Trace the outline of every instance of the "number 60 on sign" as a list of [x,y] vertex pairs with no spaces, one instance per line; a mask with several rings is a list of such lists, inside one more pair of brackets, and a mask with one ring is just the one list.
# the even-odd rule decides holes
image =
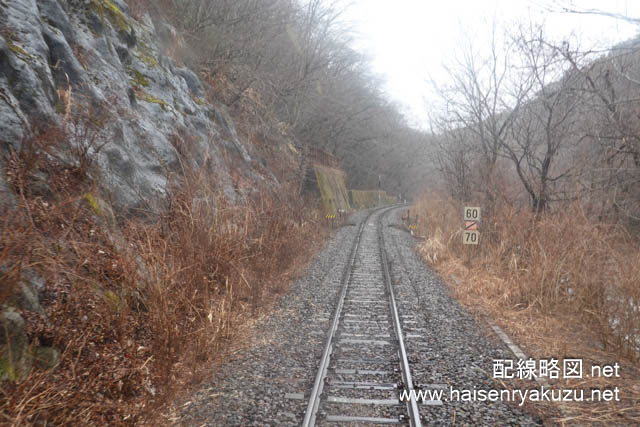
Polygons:
[[479,222],[480,220],[480,216],[481,208],[479,207],[464,207],[464,218],[462,218],[466,221],[474,221]]

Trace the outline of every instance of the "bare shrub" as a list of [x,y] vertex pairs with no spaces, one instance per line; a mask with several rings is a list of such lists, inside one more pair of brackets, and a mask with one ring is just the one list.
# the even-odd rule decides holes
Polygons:
[[[23,310],[28,338],[33,345],[53,346],[62,352],[56,370],[34,369],[22,383],[3,382],[0,392],[1,416],[10,424],[126,425],[138,423],[174,397],[173,393],[205,378],[212,364],[227,351],[230,341],[251,321],[252,315],[266,308],[286,287],[287,280],[306,259],[319,232],[307,211],[281,207],[274,195],[262,191],[242,205],[231,205],[216,187],[217,178],[205,167],[198,169],[185,167],[183,176],[173,183],[169,205],[156,222],[137,218],[124,223],[119,231],[106,221],[98,200],[99,191],[86,181],[69,179],[69,166],[56,166],[55,160],[39,154],[48,144],[49,136],[43,140],[33,140],[24,157],[14,155],[8,169],[15,191],[21,195],[18,209],[0,223],[0,258],[3,301],[26,267],[32,269],[47,280],[41,301],[47,317]],[[36,166],[49,166],[50,195],[45,199],[31,188]]]
[[65,124],[70,153],[75,164],[75,168],[80,175],[86,176],[91,169],[96,158],[100,152],[110,141],[111,136],[106,128],[106,124],[110,119],[110,111],[103,107],[97,108],[88,103],[87,107],[75,112]]
[[[595,222],[586,216],[579,205],[573,204],[536,219],[536,215],[530,211],[504,202],[482,219],[480,247],[474,251],[472,265],[473,281],[465,281],[460,293],[466,301],[489,309],[530,310],[549,315],[556,313],[571,314],[580,318],[597,331],[604,347],[613,347],[625,355],[637,357],[640,316],[640,294],[637,286],[639,250],[637,246],[621,227]],[[462,245],[461,204],[437,193],[424,195],[419,204],[420,216],[425,218],[420,231],[426,238],[420,249],[427,260],[459,278],[467,277],[464,265],[469,248]]]

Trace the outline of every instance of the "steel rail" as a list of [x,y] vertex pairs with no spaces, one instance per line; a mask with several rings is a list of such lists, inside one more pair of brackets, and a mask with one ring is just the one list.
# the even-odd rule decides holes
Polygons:
[[369,219],[369,218],[380,209],[371,211],[361,223],[351,252],[349,261],[343,274],[342,283],[342,288],[331,326],[328,334],[321,361],[309,399],[302,425],[304,427],[314,426],[317,412],[319,405],[321,396],[333,346],[333,339],[337,330],[342,309],[350,280],[354,269],[353,267],[364,229]]
[[388,265],[387,255],[384,241],[382,220],[387,212],[398,207],[386,207],[371,211],[362,222],[358,231],[342,281],[342,288],[331,326],[326,341],[319,369],[316,375],[313,387],[311,391],[302,426],[307,427],[314,426],[328,368],[333,348],[333,339],[338,328],[341,313],[351,277],[354,270],[354,265],[364,228],[373,214],[381,210],[387,210],[381,214],[378,220],[380,224],[378,231],[380,250],[380,258],[382,266],[384,279],[389,296],[389,303],[392,314],[394,330],[398,341],[399,355],[403,381],[410,398],[406,403],[411,427],[422,427],[416,400],[415,394],[410,392],[414,389],[405,346],[394,293],[392,288]]
[[[394,328],[398,342],[400,361],[404,385],[406,390],[409,395],[409,399],[406,403],[409,416],[410,425],[414,427],[422,427],[415,394],[411,392],[414,390],[410,368],[404,343],[402,329],[399,317],[389,271],[383,231],[383,226],[379,228],[380,253],[384,276],[389,296],[390,304],[393,320]],[[384,213],[380,218],[381,225],[384,215]]]

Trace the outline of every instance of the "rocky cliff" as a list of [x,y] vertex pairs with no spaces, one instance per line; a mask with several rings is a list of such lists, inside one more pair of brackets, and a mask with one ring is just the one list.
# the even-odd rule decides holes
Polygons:
[[[206,164],[215,171],[226,195],[231,199],[241,196],[242,191],[234,187],[222,152],[228,152],[246,164],[241,170],[251,182],[265,179],[250,168],[253,156],[251,147],[240,139],[225,107],[206,94],[207,89],[194,71],[172,59],[170,52],[180,41],[174,29],[165,22],[154,22],[147,14],[138,21],[129,17],[127,4],[122,0],[2,0],[0,6],[0,148],[4,159],[11,150],[20,151],[25,140],[53,125],[62,126],[74,109],[83,111],[86,121],[99,125],[92,140],[83,134],[56,147],[57,155],[70,156],[68,148],[79,147],[97,166],[101,186],[117,208],[152,210],[165,193],[170,175],[180,169],[181,150],[188,151],[190,161]],[[4,203],[10,198],[4,173],[0,173],[0,189]],[[177,140],[188,141],[188,147],[178,146]],[[277,186],[272,175],[262,173]]]
[[[176,50],[187,48],[173,27],[163,20],[144,15],[137,20],[132,18],[124,0],[0,0],[0,216],[9,219],[19,209],[28,209],[30,221],[35,222],[29,206],[42,206],[42,222],[48,222],[55,192],[66,191],[66,200],[58,196],[57,206],[84,205],[87,212],[103,218],[86,220],[91,224],[86,234],[71,221],[72,226],[90,240],[103,233],[108,236],[100,243],[126,255],[129,244],[120,235],[115,218],[137,217],[154,218],[166,207],[169,193],[184,176],[186,170],[206,170],[212,186],[232,204],[244,204],[251,194],[265,189],[276,190],[282,185],[268,168],[260,151],[240,135],[226,107],[217,101],[213,92],[198,73],[176,59]],[[54,366],[60,355],[59,350],[44,343],[29,343],[25,329],[25,316],[44,316],[43,328],[51,328],[40,300],[45,280],[25,260],[28,241],[9,246],[12,225],[8,223],[0,231],[0,321],[5,333],[0,333],[0,378],[23,379],[33,365]],[[65,227],[64,221],[50,227],[37,219],[34,228],[45,237],[45,245],[56,244],[60,237],[55,231]],[[296,171],[297,153],[283,135],[281,151],[287,159],[279,168]],[[119,301],[118,289],[99,284],[93,285],[98,299]],[[78,255],[72,244],[61,244],[50,253]],[[206,195],[193,194],[190,206]],[[68,190],[73,180],[80,183],[73,193]],[[36,156],[45,157],[46,161],[36,164]],[[103,247],[98,253],[103,256],[107,248]],[[138,269],[145,268],[137,258]],[[206,200],[208,206],[218,202]]]

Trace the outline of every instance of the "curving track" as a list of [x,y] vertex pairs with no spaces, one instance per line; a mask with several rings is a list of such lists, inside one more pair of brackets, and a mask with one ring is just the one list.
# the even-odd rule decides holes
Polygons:
[[390,278],[384,239],[382,219],[391,208],[374,210],[361,224],[351,252],[349,264],[343,278],[342,290],[338,300],[320,364],[310,395],[302,426],[314,426],[316,421],[332,423],[354,422],[359,423],[396,424],[408,421],[413,427],[421,426],[419,411],[414,396],[404,404],[398,400],[399,389],[413,390],[413,384],[403,336],[402,327]]
[[[324,425],[356,426],[388,424],[415,425],[535,425],[541,422],[512,403],[453,400],[447,397],[450,390],[500,388],[491,376],[492,360],[514,358],[508,349],[462,309],[436,275],[428,269],[415,253],[415,240],[399,227],[400,209],[389,207],[354,215],[352,226],[342,227],[316,258],[306,274],[280,299],[272,313],[257,322],[253,343],[234,353],[232,358],[218,370],[211,382],[194,395],[172,419],[180,426],[259,425],[297,426]],[[419,390],[446,390],[442,400],[400,402],[400,393],[413,387]]]

